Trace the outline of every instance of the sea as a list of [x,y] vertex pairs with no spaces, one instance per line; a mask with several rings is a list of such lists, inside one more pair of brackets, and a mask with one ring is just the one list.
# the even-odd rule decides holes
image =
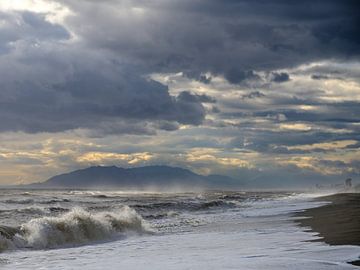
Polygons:
[[330,270],[335,269],[359,269],[347,262],[358,259],[360,246],[330,246],[319,240],[321,236],[307,228],[299,226],[298,220],[305,209],[317,207],[330,203],[324,200],[315,199],[322,195],[310,192],[232,192],[218,191],[188,192],[123,191],[117,190],[106,191],[84,190],[21,190],[1,189],[0,194],[0,269],[163,269],[167,270],[176,269],[298,269]]

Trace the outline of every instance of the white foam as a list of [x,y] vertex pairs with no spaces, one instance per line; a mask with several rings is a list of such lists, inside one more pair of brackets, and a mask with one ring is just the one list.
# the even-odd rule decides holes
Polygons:
[[66,249],[26,252],[18,252],[5,257],[10,263],[3,269],[85,269],[89,270],[102,269],[165,269],[169,270],[192,269],[236,269],[253,270],[264,269],[268,270],[289,269],[329,270],[348,269],[357,269],[345,262],[356,258],[360,251],[360,247],[333,247],[320,243],[304,242],[316,238],[314,235],[304,232],[292,223],[276,219],[268,220],[259,219],[256,223],[248,224],[232,224],[232,231],[222,223],[218,224],[218,230],[206,231],[198,231],[142,237],[94,245]]
[[26,248],[42,249],[67,245],[77,245],[98,240],[110,239],[118,235],[129,231],[136,232],[145,232],[150,230],[147,224],[135,210],[124,205],[117,213],[111,212],[102,212],[93,214],[80,208],[75,208],[63,215],[58,217],[45,217],[33,219],[26,223],[21,225],[19,233],[15,235],[11,241],[3,237],[0,240],[0,247],[4,249]]
[[[154,222],[165,222],[164,226],[169,226],[169,222],[174,222],[185,230],[172,230],[168,233],[135,237],[93,245],[79,246],[72,248],[28,251],[23,250],[11,253],[3,253],[3,258],[8,262],[2,269],[89,269],[165,269],[169,270],[192,269],[242,269],[246,270],[259,269],[273,270],[284,269],[334,270],[343,269],[358,269],[346,262],[357,259],[360,253],[360,247],[352,246],[330,246],[320,242],[308,242],[319,238],[316,233],[306,232],[295,224],[290,217],[289,213],[317,206],[327,202],[311,201],[319,195],[297,194],[285,197],[248,202],[247,207],[243,208],[241,203],[236,211],[220,211],[209,214],[204,212],[177,215],[173,218]],[[50,231],[61,223],[73,224],[74,216],[88,217],[89,213],[75,210],[69,216],[63,215],[54,222],[50,222]],[[48,235],[36,237],[46,231],[46,226],[41,225],[37,230],[35,224],[31,224],[33,238],[39,241]],[[180,223],[185,219],[201,220],[203,226],[190,226],[186,222]],[[105,212],[98,215],[90,215],[96,220],[88,223],[103,222]],[[78,225],[70,225],[70,231],[77,231]],[[49,218],[41,219],[40,225],[48,222]],[[144,231],[144,225],[141,221],[141,227],[134,226]],[[131,220],[131,216],[120,220]]]

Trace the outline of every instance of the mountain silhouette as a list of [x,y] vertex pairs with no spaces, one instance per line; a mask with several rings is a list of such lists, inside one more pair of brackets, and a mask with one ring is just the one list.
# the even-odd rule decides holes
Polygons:
[[227,176],[219,175],[210,175],[206,176],[197,174],[189,170],[177,167],[163,166],[150,166],[130,168],[124,168],[113,166],[94,166],[87,168],[78,170],[67,173],[54,176],[44,182],[29,185],[30,187],[43,188],[122,188],[141,189],[154,188],[159,189],[176,188],[176,187],[188,189],[197,188],[216,188],[237,187],[241,186],[241,182]]

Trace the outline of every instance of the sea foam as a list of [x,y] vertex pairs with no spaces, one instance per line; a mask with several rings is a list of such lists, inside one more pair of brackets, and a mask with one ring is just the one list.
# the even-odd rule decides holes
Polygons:
[[129,207],[125,206],[116,212],[102,212],[93,214],[81,208],[74,208],[69,212],[58,217],[44,217],[33,219],[17,228],[15,233],[6,235],[5,233],[0,234],[0,250],[23,248],[45,249],[67,245],[79,245],[94,241],[104,240],[113,238],[123,236],[128,232],[143,233],[150,232],[150,227],[137,212]]

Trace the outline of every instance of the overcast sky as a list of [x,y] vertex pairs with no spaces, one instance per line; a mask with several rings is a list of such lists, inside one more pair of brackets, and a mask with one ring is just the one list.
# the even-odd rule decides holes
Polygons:
[[162,0],[0,0],[0,184],[16,184],[44,180],[53,175],[92,165],[114,165],[126,167],[160,164],[185,167],[202,174],[215,173],[229,175],[245,181],[273,184],[313,184],[319,181],[340,182],[346,177],[360,178],[360,37],[359,2],[343,0],[334,1],[190,0],[172,1]]

